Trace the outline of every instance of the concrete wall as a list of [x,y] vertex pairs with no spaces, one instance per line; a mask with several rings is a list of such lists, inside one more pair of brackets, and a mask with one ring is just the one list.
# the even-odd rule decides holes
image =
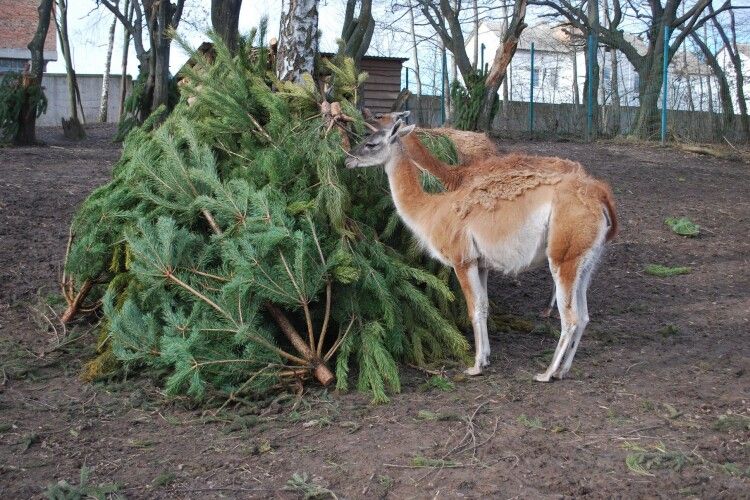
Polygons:
[[[44,126],[61,126],[61,118],[68,118],[70,114],[66,74],[46,73],[43,78],[43,84],[48,101],[47,112],[38,119],[37,124]],[[97,123],[99,116],[99,107],[101,95],[102,75],[79,74],[77,76],[86,123]],[[108,123],[118,122],[119,117],[119,105],[121,82],[121,75],[110,75],[109,88]],[[132,81],[130,75],[125,75],[128,94],[132,88]]]

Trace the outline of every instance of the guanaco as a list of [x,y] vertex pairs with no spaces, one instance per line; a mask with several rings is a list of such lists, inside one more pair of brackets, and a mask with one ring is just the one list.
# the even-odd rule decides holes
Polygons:
[[[452,191],[479,176],[485,176],[491,173],[510,169],[565,173],[572,172],[586,172],[579,163],[555,157],[532,156],[514,153],[500,156],[491,140],[483,133],[454,130],[449,128],[423,129],[416,128],[416,132],[432,133],[445,136],[451,139],[459,152],[461,163],[458,167],[448,165],[432,156],[416,134],[405,136],[402,141],[410,157],[422,170],[426,170],[439,179],[447,191]],[[364,116],[374,131],[392,127],[397,120],[407,118],[411,113],[407,111],[374,114],[365,109]],[[555,306],[557,292],[553,289],[547,307],[539,313],[540,317],[549,318]]]
[[398,120],[392,127],[373,133],[360,145],[351,151],[345,163],[348,168],[384,165],[396,209],[405,224],[434,258],[453,268],[465,297],[474,333],[475,353],[474,365],[465,371],[470,375],[479,375],[489,363],[490,349],[487,326],[488,308],[487,280],[490,268],[512,275],[540,265],[546,260],[556,285],[556,293],[561,322],[561,335],[548,370],[533,377],[536,381],[547,382],[554,378],[562,379],[569,371],[583,332],[589,320],[586,294],[592,273],[602,253],[605,244],[616,235],[617,220],[611,191],[607,185],[581,172],[542,172],[530,170],[508,170],[477,177],[453,191],[432,194],[425,192],[420,182],[419,169],[408,153],[403,141],[415,128]]

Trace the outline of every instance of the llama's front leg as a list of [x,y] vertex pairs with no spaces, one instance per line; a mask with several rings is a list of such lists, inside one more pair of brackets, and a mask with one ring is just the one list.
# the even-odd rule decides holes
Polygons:
[[471,321],[474,334],[475,350],[475,361],[474,366],[465,370],[466,374],[472,376],[481,375],[485,349],[484,345],[482,319],[477,307],[481,300],[482,295],[481,282],[478,269],[475,263],[471,264],[456,266],[454,268],[466,300],[468,314]]

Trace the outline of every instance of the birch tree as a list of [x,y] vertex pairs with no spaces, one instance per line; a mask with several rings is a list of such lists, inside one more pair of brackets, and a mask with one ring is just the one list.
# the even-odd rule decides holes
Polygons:
[[108,34],[108,46],[104,70],[102,78],[102,87],[99,111],[99,122],[106,123],[108,118],[109,90],[111,63],[114,46],[114,42],[117,22],[117,18],[114,18],[110,26]]
[[282,7],[277,54],[277,73],[280,80],[300,81],[304,73],[314,74],[315,66],[315,59],[318,52],[318,0],[282,0]]

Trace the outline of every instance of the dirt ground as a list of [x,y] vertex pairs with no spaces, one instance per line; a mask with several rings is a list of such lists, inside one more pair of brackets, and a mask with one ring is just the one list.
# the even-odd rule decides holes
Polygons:
[[[492,364],[485,376],[439,384],[427,373],[403,367],[404,389],[387,405],[372,406],[365,394],[327,392],[311,386],[299,400],[284,396],[269,405],[201,412],[180,399],[167,399],[152,381],[136,377],[114,383],[89,385],[78,380],[79,369],[91,354],[91,325],[79,325],[64,334],[47,304],[54,303],[69,223],[77,205],[95,187],[107,181],[120,148],[110,142],[112,127],[89,128],[89,139],[75,146],[62,141],[57,130],[42,130],[45,147],[0,150],[0,490],[2,498],[34,498],[63,479],[80,490],[80,469],[89,470],[88,493],[110,489],[127,498],[302,497],[306,494],[344,498],[628,498],[645,497],[750,498],[750,165],[668,148],[621,143],[501,142],[501,147],[580,160],[591,173],[612,183],[622,228],[602,262],[589,293],[591,321],[569,379],[551,384],[532,383],[531,375],[544,367],[556,342],[548,324],[536,317],[549,295],[552,280],[542,271],[511,278],[492,276],[491,296],[495,323],[492,333]],[[675,236],[663,222],[669,216],[686,216],[702,226],[699,238]],[[647,264],[691,267],[690,274],[665,279],[644,273]],[[289,481],[296,472],[298,491],[291,491]]]

